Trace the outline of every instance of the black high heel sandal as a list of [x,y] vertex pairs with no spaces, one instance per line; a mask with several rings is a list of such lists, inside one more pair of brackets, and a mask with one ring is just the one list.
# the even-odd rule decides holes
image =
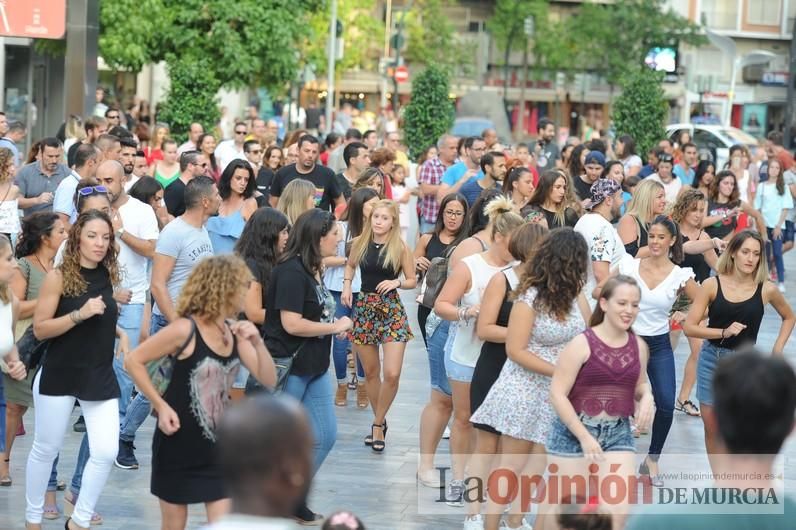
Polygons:
[[372,439],[371,445],[371,449],[375,452],[379,453],[383,452],[386,446],[386,432],[387,434],[386,420],[382,425],[374,424],[372,425],[372,429],[375,428],[380,428],[383,430],[384,440],[378,440]]

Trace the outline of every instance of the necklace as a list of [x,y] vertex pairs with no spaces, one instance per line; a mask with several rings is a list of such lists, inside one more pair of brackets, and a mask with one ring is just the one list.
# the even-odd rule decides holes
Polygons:
[[36,254],[33,254],[33,256],[39,265],[45,273],[50,272],[48,271],[51,270],[46,267],[45,266]]
[[223,346],[226,347],[229,345],[229,341],[226,334],[226,322],[225,320],[223,325],[219,325],[216,321],[213,321],[213,323],[221,333]]

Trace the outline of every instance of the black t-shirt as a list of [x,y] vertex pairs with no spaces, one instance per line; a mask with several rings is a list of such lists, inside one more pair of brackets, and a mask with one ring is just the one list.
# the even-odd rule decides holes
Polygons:
[[256,184],[257,190],[265,196],[266,203],[270,194],[270,190],[275,174],[269,167],[263,166],[259,169],[256,178]]
[[323,284],[318,282],[304,267],[299,257],[293,257],[277,265],[272,272],[266,295],[266,319],[263,328],[263,334],[266,345],[273,357],[289,357],[301,347],[293,365],[291,374],[313,376],[325,373],[329,369],[330,359],[331,336],[305,338],[289,335],[282,326],[280,311],[284,310],[301,314],[303,318],[317,322],[331,322],[335,313],[333,300]]
[[586,182],[580,177],[582,176],[578,176],[573,178],[573,182],[576,194],[580,200],[591,199],[591,191],[590,189],[593,183]]
[[69,168],[74,167],[77,150],[83,143],[78,141],[73,143],[70,147],[67,152],[67,164]]
[[335,175],[338,191],[339,189],[346,200],[350,199],[352,192],[352,185],[345,176],[343,172],[340,172]]
[[166,187],[164,191],[164,200],[169,214],[175,217],[182,215],[185,211],[185,195],[186,183],[185,185],[179,177]]
[[562,226],[556,217],[556,212],[548,210],[536,205],[526,205],[521,211],[521,217],[526,218],[532,211],[539,212],[544,215],[549,230],[562,227],[574,227],[578,220],[578,214],[571,208],[566,208],[564,214],[564,223]]
[[334,172],[330,169],[324,166],[317,164],[313,167],[312,171],[308,173],[299,173],[296,169],[296,165],[292,164],[281,168],[277,171],[271,184],[270,195],[277,197],[281,196],[282,192],[289,182],[299,178],[313,183],[316,189],[315,198],[315,206],[325,211],[332,211],[334,200],[339,197],[341,193],[337,185]]

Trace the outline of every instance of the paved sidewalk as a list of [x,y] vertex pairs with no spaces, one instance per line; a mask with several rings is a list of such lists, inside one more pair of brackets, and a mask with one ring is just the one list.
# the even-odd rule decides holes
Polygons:
[[[399,393],[389,414],[389,431],[384,454],[375,454],[361,443],[373,420],[370,410],[356,409],[354,392],[349,392],[349,407],[337,408],[340,437],[315,481],[309,506],[325,515],[344,508],[357,514],[370,529],[424,529],[461,528],[465,510],[439,505],[446,515],[418,513],[419,502],[427,506],[440,496],[439,491],[415,485],[418,445],[419,416],[428,396],[428,364],[421,336],[417,329],[413,303],[407,303],[416,338],[407,349]],[[105,520],[102,529],[149,530],[160,526],[160,516],[157,500],[149,493],[150,449],[154,420],[149,418],[139,433],[137,455],[143,467],[132,472],[114,468],[97,508]],[[18,439],[14,446],[11,470],[13,486],[0,489],[0,530],[24,529],[24,464],[33,439],[33,414],[29,412],[24,421],[29,434]],[[666,454],[704,453],[701,421],[675,411],[675,419],[661,462],[661,471],[671,469],[677,463],[667,459]],[[73,433],[70,427],[61,456],[58,478],[68,481],[71,476],[82,434]],[[774,311],[768,307],[758,343],[762,350],[770,348],[775,338],[779,319]],[[786,465],[786,476],[791,496],[796,492],[796,435],[784,447],[790,463]],[[683,338],[676,352],[678,387],[688,354],[687,343]],[[203,507],[191,507],[188,528],[198,528],[204,521]],[[449,466],[448,441],[442,441],[437,464]],[[788,282],[788,301],[796,305],[796,280],[792,277]],[[788,359],[796,364],[796,341],[791,341],[787,349]],[[796,270],[796,252],[786,255],[787,270]],[[63,528],[64,520],[44,522],[44,529]],[[639,438],[639,454],[647,448],[649,436]],[[59,492],[58,501],[62,508],[62,496]]]

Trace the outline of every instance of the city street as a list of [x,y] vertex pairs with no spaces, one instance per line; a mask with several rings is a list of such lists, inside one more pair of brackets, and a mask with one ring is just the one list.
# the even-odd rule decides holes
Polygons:
[[[398,396],[390,412],[387,448],[383,454],[375,454],[361,443],[372,420],[370,410],[356,409],[354,392],[349,392],[349,407],[336,409],[339,423],[339,435],[335,447],[315,480],[309,505],[315,511],[326,514],[343,508],[357,514],[369,529],[396,529],[461,528],[465,508],[450,508],[441,503],[434,503],[442,491],[416,486],[415,473],[417,460],[419,415],[428,396],[428,365],[414,316],[415,304],[407,303],[416,338],[408,347]],[[157,500],[149,492],[151,439],[155,421],[150,418],[139,433],[137,443],[137,456],[142,465],[140,470],[128,471],[114,468],[97,507],[104,520],[103,528],[133,530],[159,528],[160,516]],[[29,434],[16,440],[13,450],[11,467],[12,487],[0,488],[0,530],[24,529],[24,466],[33,438],[33,416],[30,412],[24,420]],[[661,459],[661,470],[665,472],[677,466],[676,458],[667,459],[667,454],[692,454],[704,456],[701,420],[676,411],[674,424]],[[81,437],[69,428],[59,466],[59,480],[70,480]],[[783,451],[786,461],[785,479],[789,491],[796,491],[796,436],[792,436]],[[773,344],[779,321],[774,311],[768,309],[762,326],[758,345],[764,352]],[[681,340],[676,352],[678,388],[683,366],[688,354],[686,340]],[[198,528],[205,521],[203,506],[194,506],[190,508],[189,528]],[[787,300],[796,304],[796,281],[792,275],[787,282]],[[437,465],[449,465],[447,440],[442,440]],[[796,362],[796,344],[792,340],[785,350],[790,362]],[[796,269],[796,253],[786,254],[786,266],[790,271]],[[44,522],[43,528],[63,528],[63,519]],[[638,440],[639,454],[648,446],[649,436],[643,436]],[[62,509],[62,494],[58,493],[58,504]]]

